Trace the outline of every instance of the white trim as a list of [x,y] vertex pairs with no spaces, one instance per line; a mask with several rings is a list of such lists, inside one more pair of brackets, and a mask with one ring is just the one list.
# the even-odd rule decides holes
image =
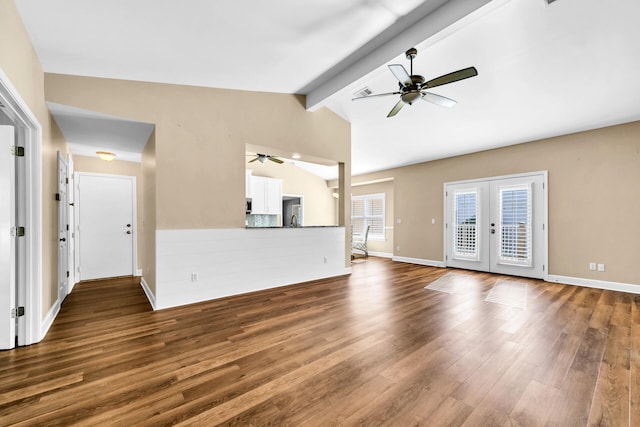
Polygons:
[[600,289],[631,293],[636,294],[640,294],[640,284],[632,284],[624,283],[581,278],[549,274],[546,280],[548,282],[552,282]]
[[442,268],[447,267],[443,261],[439,261],[423,259],[404,257],[393,256],[392,260],[394,261],[408,263],[428,266]]
[[[386,178],[378,179],[366,181],[353,183],[351,185],[352,187],[356,187],[360,186],[369,185],[380,183],[390,182],[394,180],[394,177],[390,177]],[[334,187],[337,188],[337,187],[338,186]]]
[[41,339],[45,337],[51,327],[59,312],[61,307],[60,299],[58,299],[49,311],[45,317],[42,322],[41,329],[40,333]]
[[44,337],[41,333],[42,293],[43,282],[42,277],[42,156],[42,128],[37,119],[1,67],[0,69],[0,99],[8,110],[12,112],[19,125],[25,129],[25,166],[26,214],[26,250],[25,303],[26,313],[25,318],[24,337],[19,336],[19,345],[28,345],[38,342]]
[[141,279],[140,284],[151,306],[154,311],[156,310],[156,301],[155,296],[148,286],[148,285],[144,279],[144,277],[141,277]]
[[368,251],[369,256],[373,256],[385,258],[393,258],[393,254],[392,253],[380,252]]
[[446,185],[472,183],[507,179],[528,177],[532,176],[545,175],[545,183],[548,172],[549,171],[543,170],[539,171],[513,174],[496,176],[456,181],[445,182],[445,189]]

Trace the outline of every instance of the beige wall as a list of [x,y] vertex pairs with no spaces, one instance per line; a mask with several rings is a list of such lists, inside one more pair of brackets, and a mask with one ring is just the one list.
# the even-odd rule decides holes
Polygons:
[[49,74],[46,77],[46,100],[149,123],[156,125],[157,229],[172,229],[245,227],[244,205],[245,143],[273,147],[281,152],[289,151],[339,162],[350,163],[350,124],[325,108],[312,113],[305,110],[303,97],[291,95],[228,90]]
[[[353,183],[394,176],[395,218],[403,221],[394,228],[395,246],[400,245],[401,249],[397,256],[443,261],[443,186],[445,182],[545,170],[549,171],[549,273],[556,275],[635,284],[640,284],[640,271],[637,267],[640,251],[637,239],[640,233],[640,121],[627,124],[579,133],[385,171],[353,178]],[[606,272],[588,271],[589,262],[606,263]],[[436,225],[424,224],[424,218],[436,218]]]
[[12,0],[0,0],[0,67],[26,103],[42,127],[42,192],[43,196],[42,217],[43,228],[42,233],[42,308],[44,317],[54,305],[57,298],[57,203],[55,199],[57,176],[57,152],[67,153],[68,149],[65,141],[47,109],[44,94],[44,74],[19,15]]
[[[286,162],[282,164],[278,164],[268,161],[263,164],[259,162],[247,163],[247,169],[252,170],[253,175],[274,178],[278,178],[283,180],[283,194],[300,195],[304,196],[303,216],[305,226],[322,225],[336,225],[335,200],[332,196],[332,191],[327,185],[325,180],[290,163]],[[284,218],[282,222],[287,223],[288,219]]]
[[143,204],[144,209],[142,222],[137,225],[142,234],[142,249],[140,250],[141,256],[141,261],[144,279],[151,292],[156,296],[156,261],[155,257],[156,215],[156,173],[155,150],[155,130],[154,130],[144,148],[142,155]]
[[138,230],[137,253],[137,269],[141,268],[142,262],[141,257],[142,253],[141,246],[141,235],[140,231],[143,220],[144,207],[143,200],[143,190],[142,167],[141,163],[114,160],[109,162],[101,160],[96,156],[94,157],[73,155],[74,172],[84,172],[116,175],[133,176],[136,178],[136,202],[137,216],[136,218]]
[[385,194],[385,240],[374,240],[369,238],[367,247],[369,251],[384,253],[389,254],[393,254],[394,240],[394,185],[393,181],[388,181],[363,185],[351,186],[351,195],[356,196],[376,194]]

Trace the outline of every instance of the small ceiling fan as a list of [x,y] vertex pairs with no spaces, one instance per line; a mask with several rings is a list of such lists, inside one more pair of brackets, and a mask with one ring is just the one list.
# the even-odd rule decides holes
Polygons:
[[396,95],[400,95],[400,99],[386,117],[394,117],[402,108],[406,104],[412,105],[418,98],[445,107],[452,107],[457,103],[455,100],[429,92],[426,90],[439,86],[470,78],[478,75],[476,68],[472,67],[467,68],[443,75],[425,82],[425,78],[420,75],[413,75],[413,60],[417,55],[417,48],[412,48],[406,51],[406,58],[410,60],[410,67],[411,73],[407,72],[403,65],[399,64],[393,64],[387,65],[399,82],[399,91],[379,94],[375,94],[352,98],[352,100],[358,100],[377,97]]
[[251,162],[259,161],[263,163],[267,160],[269,160],[278,164],[280,164],[284,163],[284,161],[273,156],[264,154],[256,153],[255,156],[257,156],[248,162],[249,163],[253,163]]

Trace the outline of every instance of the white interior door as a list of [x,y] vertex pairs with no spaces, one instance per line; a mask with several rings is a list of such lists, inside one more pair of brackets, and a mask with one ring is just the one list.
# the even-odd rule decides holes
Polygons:
[[11,148],[15,142],[15,130],[13,126],[1,125],[0,130],[0,196],[4,202],[0,206],[0,349],[15,348],[16,324],[11,312],[16,306],[16,251],[15,240],[12,236],[12,230],[15,225],[15,159],[11,152]]
[[535,278],[544,278],[547,248],[547,240],[545,228],[546,216],[545,173],[446,184],[445,188],[446,218],[446,265],[453,267]]
[[68,196],[67,192],[68,180],[68,167],[67,163],[59,151],[57,157],[58,174],[57,175],[58,182],[57,195],[58,203],[58,298],[61,303],[67,295],[68,283],[70,274],[69,267],[69,257],[68,246],[69,236],[68,205]]
[[67,295],[71,293],[73,286],[79,279],[76,275],[75,261],[76,257],[75,250],[76,243],[75,238],[75,220],[74,197],[74,191],[75,187],[73,159],[71,155],[67,155],[67,175],[68,179],[67,192],[67,197],[68,207],[67,211],[68,219],[69,229],[67,241],[69,250],[68,251],[68,270],[71,274],[67,283],[68,287],[66,291]]
[[108,175],[87,174],[79,173],[77,177],[78,184],[76,198],[79,209],[78,221],[79,239],[79,268],[81,280],[88,280],[111,277],[134,275],[135,213],[135,177]]

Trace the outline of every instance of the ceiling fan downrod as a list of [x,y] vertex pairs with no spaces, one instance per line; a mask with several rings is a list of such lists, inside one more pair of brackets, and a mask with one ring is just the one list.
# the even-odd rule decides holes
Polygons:
[[410,49],[406,51],[405,56],[406,54],[406,58],[410,60],[410,75],[413,75],[413,60],[417,55],[417,49],[415,48],[410,48]]

